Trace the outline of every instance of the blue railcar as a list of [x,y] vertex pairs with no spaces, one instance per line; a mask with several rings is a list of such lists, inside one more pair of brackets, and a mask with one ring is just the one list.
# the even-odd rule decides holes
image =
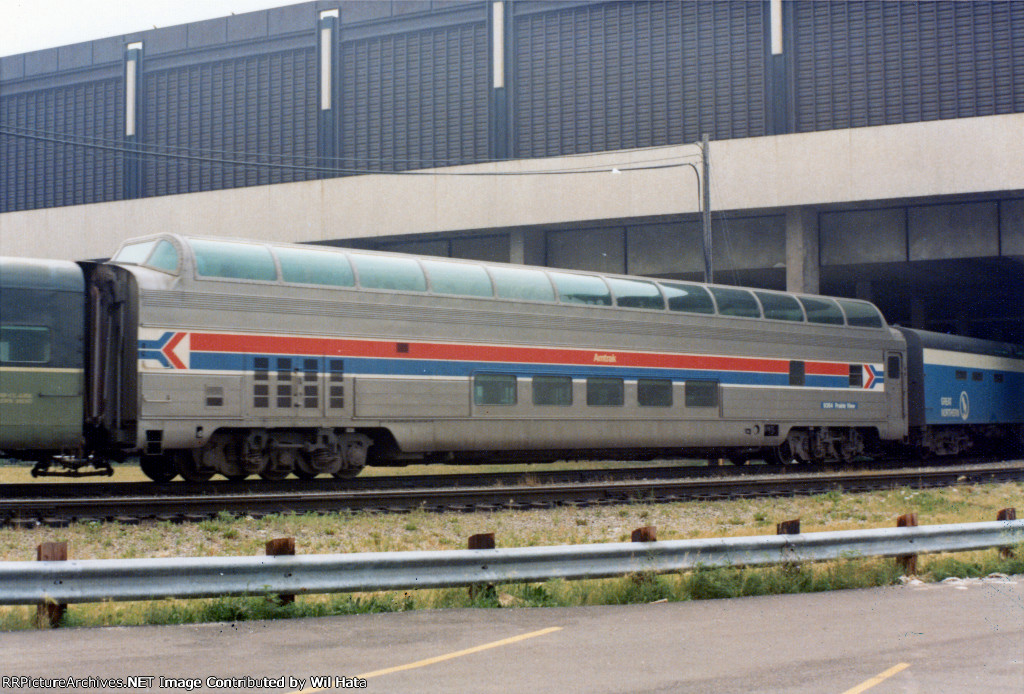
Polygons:
[[909,329],[899,328],[907,343],[907,389],[909,441],[916,446],[939,454],[956,454],[981,442],[1015,437],[1019,445],[1024,416],[1024,350],[1018,345]]

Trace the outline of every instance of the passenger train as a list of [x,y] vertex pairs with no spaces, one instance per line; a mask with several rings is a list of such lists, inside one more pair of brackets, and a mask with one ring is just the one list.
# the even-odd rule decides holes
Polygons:
[[740,464],[756,457],[778,462],[848,461],[898,450],[946,456],[980,446],[1024,443],[1024,350],[1017,346],[889,326],[875,306],[863,301],[637,277],[325,247],[161,234],[127,241],[107,263],[0,259],[0,449],[4,455],[38,461],[33,474],[110,469],[109,461],[138,456],[143,472],[154,480],[206,481],[216,474],[232,479],[355,475],[366,465],[400,465],[415,462],[546,461],[568,458],[723,457]]

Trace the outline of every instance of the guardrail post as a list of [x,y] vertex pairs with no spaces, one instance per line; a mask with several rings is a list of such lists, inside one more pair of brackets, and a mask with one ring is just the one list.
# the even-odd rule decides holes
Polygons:
[[[800,518],[777,523],[776,528],[777,535],[800,535]],[[782,567],[786,572],[795,572],[799,565],[798,561],[790,561],[783,564]],[[787,547],[783,552],[795,558],[795,552],[792,547]]]
[[[295,556],[295,542],[294,538],[279,538],[266,541],[266,556]],[[281,594],[274,596],[269,596],[268,599],[273,601],[282,606],[293,603],[295,599],[295,594]]]
[[[917,554],[906,554],[896,556],[896,564],[902,570],[905,575],[912,575],[916,574],[917,568]],[[918,527],[918,519],[916,511],[911,513],[903,514],[897,518],[897,527]]]
[[800,534],[800,519],[794,519],[781,522],[777,524],[777,535],[792,534]]
[[[1012,521],[1017,519],[1015,507],[1008,507],[997,512],[997,521]],[[999,548],[1001,558],[1008,559],[1015,557],[1012,547],[1008,546],[1004,546]]]
[[[37,605],[36,626],[40,628],[53,628],[57,627],[66,610],[66,604],[49,601]],[[67,542],[46,542],[37,546],[37,561],[66,561],[68,557],[68,551]]]
[[632,531],[631,536],[631,542],[657,542],[657,531],[656,526],[645,526]]
[[[483,533],[469,536],[467,548],[473,550],[484,550],[496,548],[495,533]],[[493,584],[475,584],[468,587],[469,598],[474,601],[479,594],[487,598],[495,595],[495,588]]]

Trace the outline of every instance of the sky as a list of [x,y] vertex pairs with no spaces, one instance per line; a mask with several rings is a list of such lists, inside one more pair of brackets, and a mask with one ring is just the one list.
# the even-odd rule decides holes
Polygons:
[[0,57],[109,37],[139,31],[170,26],[298,3],[306,0],[0,0]]

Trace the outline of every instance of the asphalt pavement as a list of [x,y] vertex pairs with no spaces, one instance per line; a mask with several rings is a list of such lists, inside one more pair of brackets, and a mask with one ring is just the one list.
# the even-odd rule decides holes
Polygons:
[[118,686],[136,691],[302,692],[359,690],[385,692],[547,693],[768,692],[843,694],[909,692],[1024,692],[1024,576],[811,594],[625,606],[440,610],[311,619],[154,627],[104,627],[0,633],[0,691],[110,691]]

